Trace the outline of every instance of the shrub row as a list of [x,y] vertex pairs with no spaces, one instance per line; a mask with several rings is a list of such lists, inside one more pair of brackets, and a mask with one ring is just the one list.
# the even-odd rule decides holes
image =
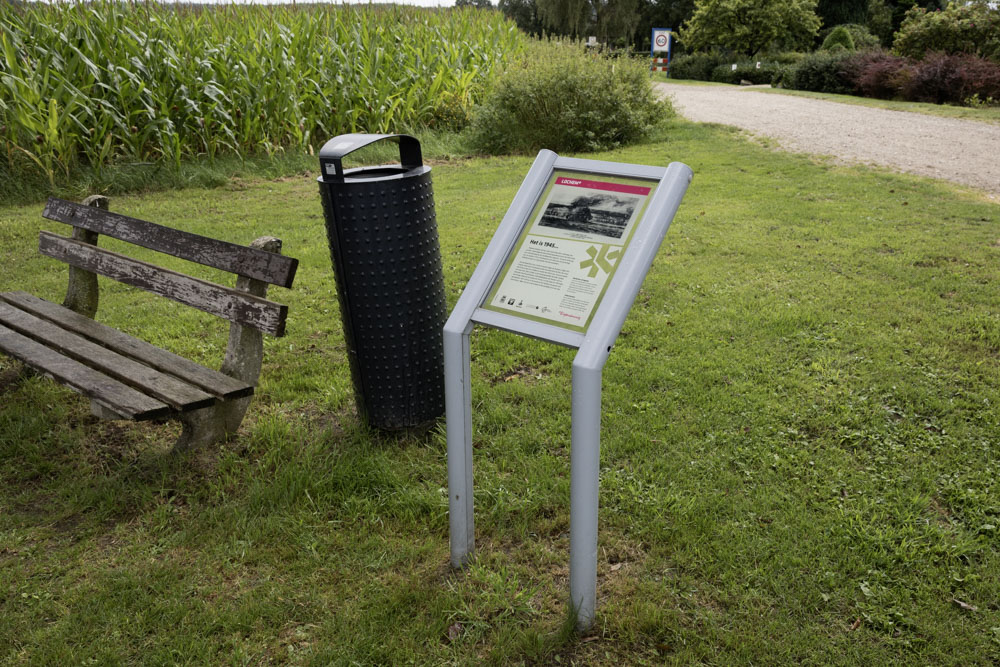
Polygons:
[[907,59],[879,50],[854,53],[843,51],[821,51],[809,55],[791,70],[784,80],[784,85],[793,89],[842,94],[852,94],[887,99],[899,98],[910,101],[938,103],[965,104],[972,100],[1000,100],[1000,65],[978,56],[967,54],[930,53],[921,60]]
[[704,52],[678,56],[671,59],[670,66],[670,77],[677,79],[711,81],[713,70],[725,63],[728,59],[720,54]]
[[755,61],[742,60],[734,63],[731,57],[713,53],[697,53],[673,58],[670,67],[670,77],[677,79],[687,79],[736,84],[746,81],[752,84],[768,84],[773,82],[775,78],[788,63],[794,62],[799,54],[784,54],[767,60]]

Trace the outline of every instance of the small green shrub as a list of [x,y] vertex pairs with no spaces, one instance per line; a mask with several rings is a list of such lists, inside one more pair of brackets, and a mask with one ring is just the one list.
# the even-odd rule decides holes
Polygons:
[[842,25],[834,28],[829,34],[823,42],[821,48],[823,50],[833,50],[837,45],[848,51],[855,51],[855,46],[854,41],[850,32]]
[[647,61],[624,58],[611,59],[597,54],[587,54],[579,46],[547,50],[545,58],[528,58],[502,76],[474,116],[469,137],[474,147],[489,153],[530,152],[543,148],[561,151],[599,150],[629,144],[641,138],[662,121],[674,115],[670,101],[657,100],[651,84]]
[[820,38],[823,40],[821,48],[826,48],[826,40],[829,39],[831,34],[843,28],[850,36],[854,47],[847,50],[866,50],[879,48],[881,43],[878,37],[872,34],[867,26],[860,24],[851,24],[843,24],[832,27],[820,32]]
[[785,85],[792,89],[841,94],[852,93],[853,85],[844,72],[844,61],[852,54],[848,50],[842,49],[833,51],[818,51],[809,55],[796,65],[785,79]]
[[695,53],[676,57],[671,60],[669,73],[672,79],[711,81],[714,70],[729,59],[724,56],[714,53]]

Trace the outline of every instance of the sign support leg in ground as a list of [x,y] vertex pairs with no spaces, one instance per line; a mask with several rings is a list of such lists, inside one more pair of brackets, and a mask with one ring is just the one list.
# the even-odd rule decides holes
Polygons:
[[471,557],[474,550],[474,518],[473,497],[470,334],[473,326],[470,321],[463,329],[445,327],[443,338],[446,393],[446,417],[448,464],[448,481],[451,565],[456,568],[464,566]]
[[570,517],[570,602],[576,615],[577,627],[581,631],[589,628],[594,621],[596,601],[600,452],[601,396],[602,368],[587,368],[574,362],[572,376],[572,417]]

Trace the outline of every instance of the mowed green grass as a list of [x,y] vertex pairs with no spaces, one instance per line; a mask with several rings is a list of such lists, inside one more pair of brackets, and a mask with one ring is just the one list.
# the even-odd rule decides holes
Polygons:
[[[589,157],[658,165],[679,159],[696,175],[605,369],[597,622],[584,638],[566,630],[569,504],[570,370],[574,351],[492,330],[477,330],[472,341],[478,561],[462,572],[449,569],[444,434],[396,439],[365,430],[355,413],[316,183],[311,176],[112,200],[113,210],[240,242],[275,233],[302,263],[294,290],[271,293],[290,305],[289,336],[268,342],[262,383],[239,438],[215,450],[172,456],[167,452],[177,427],[96,422],[82,398],[41,378],[3,385],[0,397],[0,659],[9,663],[296,664],[692,664],[987,664],[1000,658],[1000,373],[1000,207],[974,192],[931,181],[772,152],[726,129],[675,121],[657,142]],[[457,298],[532,161],[527,156],[435,163],[433,174],[449,304]],[[226,339],[221,321],[107,284],[98,318],[205,363],[219,363]],[[2,290],[21,289],[61,301],[66,269],[34,251],[42,210],[36,205],[1,211]]]

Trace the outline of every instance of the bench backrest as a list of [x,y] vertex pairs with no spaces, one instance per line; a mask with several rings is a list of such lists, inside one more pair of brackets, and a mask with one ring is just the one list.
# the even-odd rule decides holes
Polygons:
[[[147,290],[239,324],[277,336],[284,335],[287,306],[234,289],[166,269],[100,248],[91,243],[42,231],[39,238],[39,249],[41,253],[87,271]],[[298,264],[297,260],[280,254],[218,240],[118,214],[103,209],[50,197],[43,213],[43,217],[98,234],[103,234],[138,246],[249,278],[284,287],[291,287]]]

